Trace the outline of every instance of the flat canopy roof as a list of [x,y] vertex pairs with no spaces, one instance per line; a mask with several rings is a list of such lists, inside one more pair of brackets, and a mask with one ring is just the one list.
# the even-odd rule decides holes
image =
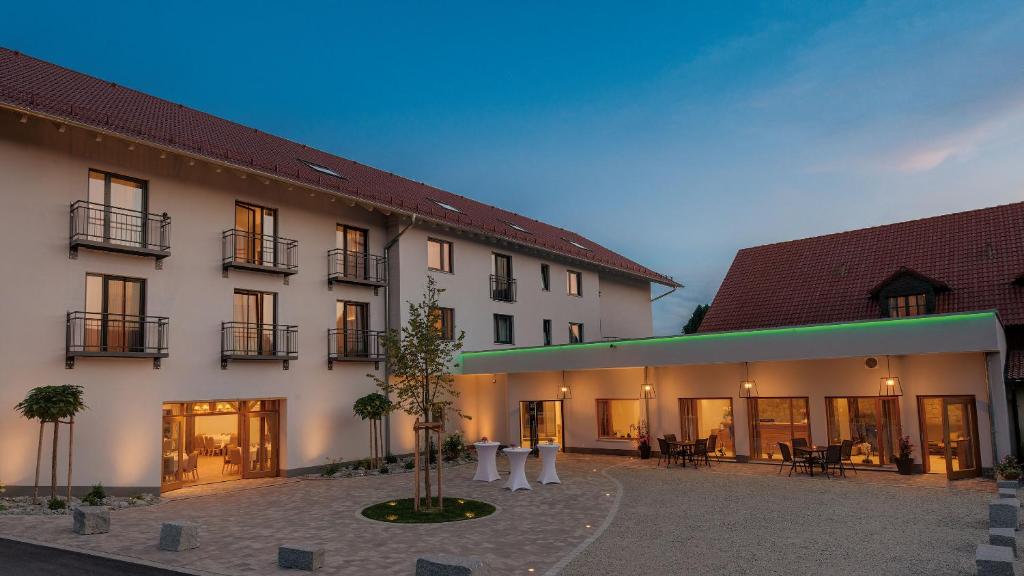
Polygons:
[[867,356],[981,352],[1005,352],[1005,339],[997,314],[992,311],[978,312],[752,330],[609,341],[551,346],[515,348],[461,353],[457,372],[463,374],[485,374],[674,365],[693,365],[769,361],[787,361]]

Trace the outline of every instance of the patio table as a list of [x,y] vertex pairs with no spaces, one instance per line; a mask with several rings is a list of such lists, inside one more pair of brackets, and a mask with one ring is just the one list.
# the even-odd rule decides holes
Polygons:
[[537,447],[540,451],[542,462],[542,469],[537,481],[542,484],[561,483],[556,471],[556,454],[560,448],[559,444],[552,443],[550,444],[538,444]]
[[477,442],[473,444],[476,448],[478,461],[477,469],[473,480],[489,482],[500,479],[496,463],[496,456],[497,450],[500,444],[497,442]]
[[824,455],[827,450],[827,446],[809,446],[807,447],[794,448],[794,453],[805,453],[808,458],[808,468],[809,474],[812,478],[814,474],[814,467],[820,464],[824,472]]
[[503,452],[509,458],[510,470],[509,478],[504,487],[514,492],[519,489],[533,490],[525,476],[525,465],[527,458],[532,451],[530,448],[506,448]]
[[685,469],[687,457],[691,457],[696,442],[688,441],[670,441],[666,443],[671,447],[678,447],[680,450],[682,458],[682,465]]

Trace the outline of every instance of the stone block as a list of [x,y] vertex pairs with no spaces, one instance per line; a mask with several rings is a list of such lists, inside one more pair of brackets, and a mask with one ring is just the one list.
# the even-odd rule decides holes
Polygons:
[[976,572],[977,576],[1015,576],[1013,551],[1010,548],[985,544],[979,544],[976,551]]
[[1017,492],[1015,489],[1003,488],[998,489],[998,498],[1017,498]]
[[1010,528],[989,528],[989,545],[1000,546],[1011,548],[1015,557],[1017,556],[1016,531]]
[[181,551],[199,548],[199,525],[194,523],[182,521],[173,521],[162,524],[159,544],[159,548],[163,550],[176,551]]
[[997,481],[997,485],[999,489],[1008,488],[1015,490],[1019,489],[1020,485],[1019,480],[1008,480],[1002,479]]
[[325,553],[325,549],[321,547],[315,547],[291,545],[281,545],[278,549],[278,563],[279,567],[284,568],[311,571],[319,570],[323,565]]
[[1019,526],[1020,501],[1014,498],[998,498],[991,501],[989,505],[989,528],[1011,528],[1016,530]]
[[73,531],[78,534],[82,535],[86,535],[108,533],[110,529],[110,517],[109,510],[103,506],[80,506],[73,509]]
[[416,576],[477,576],[490,574],[487,566],[481,559],[473,557],[459,557],[447,555],[431,555],[418,558],[416,564]]

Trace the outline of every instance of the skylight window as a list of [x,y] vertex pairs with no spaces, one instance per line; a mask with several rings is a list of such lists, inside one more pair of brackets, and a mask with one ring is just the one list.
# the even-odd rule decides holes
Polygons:
[[342,175],[331,169],[322,165],[318,164],[306,160],[298,159],[312,169],[316,171],[321,173],[343,179],[345,178]]
[[459,213],[462,211],[450,204],[431,198],[429,199],[440,207],[447,210]]
[[533,234],[530,231],[521,226],[510,221],[499,219],[500,222],[513,229],[522,232],[529,234]]
[[591,251],[591,249],[577,242],[563,237],[562,239],[572,245],[583,250],[590,251]]

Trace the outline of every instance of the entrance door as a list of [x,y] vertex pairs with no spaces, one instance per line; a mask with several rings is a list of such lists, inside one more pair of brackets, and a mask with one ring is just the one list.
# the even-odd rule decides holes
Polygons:
[[271,400],[245,401],[246,409],[242,417],[242,433],[241,446],[243,455],[242,470],[242,478],[254,478],[278,476],[279,429],[278,422],[277,401]]
[[181,472],[186,455],[185,446],[185,420],[183,416],[175,414],[173,409],[165,408],[162,425],[162,449],[161,456],[162,466],[161,491],[173,490],[181,487],[184,479]]
[[564,449],[564,444],[562,410],[562,401],[557,400],[553,401],[520,401],[521,445],[525,447],[535,448],[538,444],[550,441],[557,443]]
[[980,476],[980,463],[975,400],[973,396],[956,396],[952,397],[919,397],[919,411],[922,424],[922,450],[925,472],[938,473],[945,472],[949,479],[957,479]]

